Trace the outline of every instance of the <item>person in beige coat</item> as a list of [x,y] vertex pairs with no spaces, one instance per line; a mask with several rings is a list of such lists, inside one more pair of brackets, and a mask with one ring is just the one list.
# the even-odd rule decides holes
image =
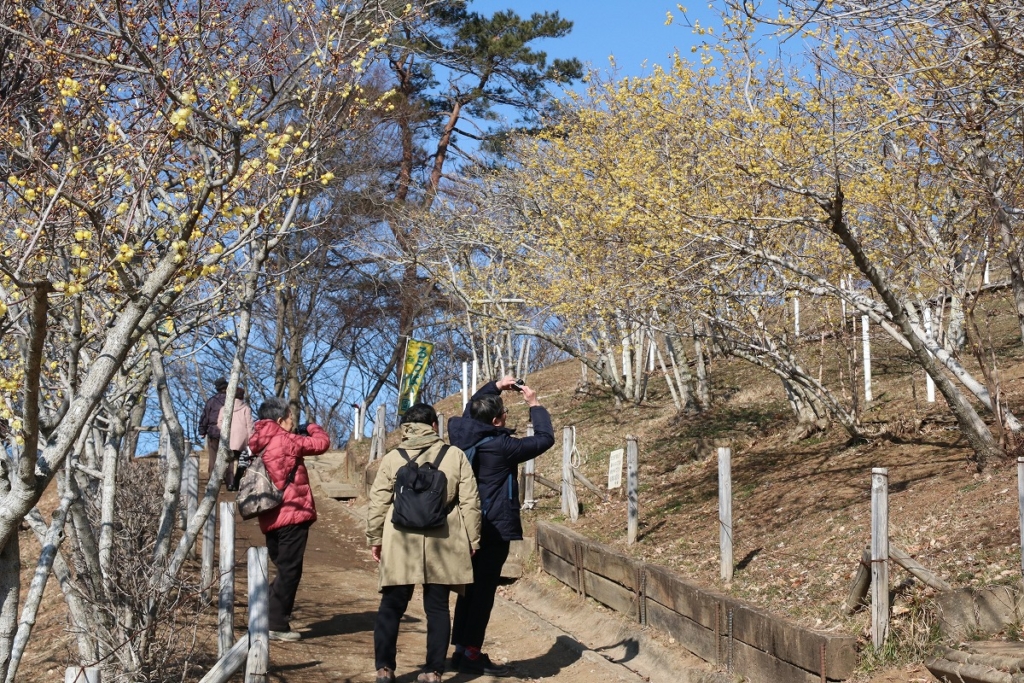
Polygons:
[[[417,583],[423,586],[423,599],[427,622],[427,652],[426,667],[416,680],[420,683],[439,683],[443,672],[451,629],[449,602],[450,590],[473,583],[472,555],[479,548],[481,522],[480,505],[475,478],[470,464],[461,449],[449,447],[439,466],[447,480],[446,502],[450,509],[444,526],[423,530],[399,529],[392,524],[394,488],[397,472],[406,462],[397,449],[387,453],[382,460],[370,492],[366,533],[372,556],[379,564],[379,588],[382,595],[374,630],[374,643],[377,674],[376,683],[393,683],[395,676],[399,624]],[[445,445],[438,435],[437,414],[428,404],[415,404],[403,416],[401,449],[418,464],[433,462]]]

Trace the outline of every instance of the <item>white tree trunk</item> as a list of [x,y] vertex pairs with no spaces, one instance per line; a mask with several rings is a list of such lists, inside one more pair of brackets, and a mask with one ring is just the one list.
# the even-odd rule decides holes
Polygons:
[[[13,642],[17,627],[17,620],[20,597],[20,545],[18,536],[14,533],[0,551],[0,674],[3,674],[5,679],[11,663],[14,649]],[[5,492],[9,487],[7,465],[4,461],[0,466],[0,491]]]
[[32,578],[22,611],[5,678],[5,683],[13,683],[16,679],[18,668],[32,631],[50,573],[60,545],[64,537],[64,525],[73,498],[65,492],[60,505],[54,515],[50,526],[41,540],[42,547],[35,571]]

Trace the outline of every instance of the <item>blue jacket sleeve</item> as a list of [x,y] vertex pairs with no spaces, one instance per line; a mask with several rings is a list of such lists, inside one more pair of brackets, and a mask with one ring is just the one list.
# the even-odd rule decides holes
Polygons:
[[534,435],[522,438],[515,438],[509,437],[508,441],[512,444],[507,453],[507,458],[512,462],[519,464],[535,458],[550,449],[553,445],[555,440],[550,415],[543,406],[530,407],[530,415],[534,430]]
[[464,410],[463,417],[470,418],[470,405],[472,401],[487,395],[499,395],[502,393],[498,389],[494,380],[486,384],[473,394],[466,406]]

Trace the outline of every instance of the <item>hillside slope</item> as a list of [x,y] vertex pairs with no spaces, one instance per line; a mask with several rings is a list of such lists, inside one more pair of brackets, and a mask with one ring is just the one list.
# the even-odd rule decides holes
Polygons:
[[[970,453],[940,395],[936,404],[925,403],[923,375],[897,345],[879,340],[875,364],[875,398],[863,415],[889,436],[854,444],[840,427],[794,443],[796,427],[777,379],[745,363],[719,357],[713,367],[715,407],[704,414],[682,415],[676,412],[663,377],[652,376],[648,402],[616,409],[612,398],[599,387],[582,385],[580,363],[570,360],[528,375],[528,380],[553,415],[557,445],[538,460],[538,473],[555,482],[561,479],[563,427],[574,427],[580,467],[585,476],[605,488],[610,450],[624,447],[627,434],[639,437],[640,541],[627,547],[625,491],[615,490],[606,504],[582,486],[576,487],[584,510],[575,525],[561,515],[558,494],[538,485],[538,506],[523,515],[528,525],[540,518],[567,523],[576,530],[646,560],[673,567],[686,576],[814,628],[850,631],[869,643],[870,616],[867,610],[845,617],[841,608],[870,537],[870,469],[883,466],[889,469],[891,540],[955,587],[1019,582],[1021,576],[1015,457],[994,463],[981,475],[969,460]],[[931,592],[896,566],[892,572],[895,600],[891,642],[883,654],[866,653],[863,659],[864,678],[920,660],[936,640]],[[716,446],[729,446],[733,453],[735,579],[727,586],[719,580],[717,472]],[[1001,378],[1010,408],[1020,413],[1024,349],[1010,330],[998,348]],[[508,393],[509,424],[524,433],[528,410]],[[461,412],[461,397],[451,397],[436,405],[447,417]],[[891,680],[908,680],[897,673]]]

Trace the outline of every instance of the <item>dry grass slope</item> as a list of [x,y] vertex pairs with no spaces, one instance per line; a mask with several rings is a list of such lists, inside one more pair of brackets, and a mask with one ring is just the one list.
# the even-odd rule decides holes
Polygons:
[[[684,575],[812,627],[856,633],[869,643],[870,616],[867,609],[846,617],[841,610],[864,548],[870,543],[870,472],[873,467],[889,468],[891,540],[957,588],[1019,582],[1021,576],[1015,462],[1010,456],[979,475],[969,460],[971,454],[939,395],[937,404],[925,402],[924,377],[901,347],[877,336],[873,353],[875,398],[862,417],[888,436],[854,444],[840,427],[794,443],[795,424],[777,379],[748,364],[719,357],[713,367],[715,408],[699,415],[677,415],[663,378],[652,376],[648,402],[615,410],[613,398],[596,386],[582,387],[580,364],[570,360],[531,374],[529,380],[553,415],[557,445],[538,460],[538,473],[554,481],[560,480],[562,428],[575,426],[583,473],[594,482],[606,483],[609,451],[624,447],[627,434],[637,435],[640,447],[640,542],[626,546],[626,502],[620,489],[605,504],[583,487],[577,487],[584,511],[573,529],[644,559],[675,568]],[[930,590],[897,567],[892,574],[895,597],[892,642],[884,653],[867,653],[863,666],[865,679],[890,667],[919,661],[936,640]],[[1024,352],[1010,311],[1001,305],[990,319],[1005,400],[1018,415],[1024,412]],[[736,576],[729,586],[719,580],[716,446],[732,447]],[[538,485],[539,507],[523,516],[528,522],[542,518],[571,524],[561,516],[557,494]],[[842,373],[844,352],[833,341],[819,353],[823,373]],[[511,399],[510,424],[524,431],[528,411]],[[461,412],[461,397],[450,397],[437,406],[448,416]]]

